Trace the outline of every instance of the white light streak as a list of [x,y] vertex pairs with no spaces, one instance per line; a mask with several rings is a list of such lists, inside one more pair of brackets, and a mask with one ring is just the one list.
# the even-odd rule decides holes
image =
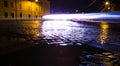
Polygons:
[[115,18],[119,19],[120,17],[120,13],[118,12],[105,12],[101,13],[93,13],[79,14],[55,14],[47,15],[43,16],[43,19],[48,20],[82,20],[82,21],[86,20],[99,19],[117,19]]

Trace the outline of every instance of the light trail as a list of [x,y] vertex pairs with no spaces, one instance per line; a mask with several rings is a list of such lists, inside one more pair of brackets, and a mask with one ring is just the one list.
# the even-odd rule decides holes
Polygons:
[[106,20],[111,21],[109,20],[114,21],[120,21],[120,12],[104,12],[100,13],[92,13],[78,14],[54,14],[42,16],[44,17],[41,19],[48,20],[66,20],[79,21],[108,21]]

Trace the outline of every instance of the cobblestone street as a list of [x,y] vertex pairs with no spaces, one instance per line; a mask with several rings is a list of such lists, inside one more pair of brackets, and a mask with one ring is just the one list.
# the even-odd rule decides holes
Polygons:
[[[119,25],[114,24],[102,23],[87,23],[80,22],[80,23],[68,21],[44,21],[42,24],[41,21],[17,21],[19,22],[13,21],[14,23],[9,22],[9,24],[1,22],[1,26],[0,41],[0,52],[1,50],[0,57],[0,61],[2,61],[0,64],[0,66],[119,66],[120,64],[120,48],[119,50],[120,44],[119,40],[120,34],[119,29]],[[7,26],[7,27],[5,26],[6,24]],[[5,28],[4,29],[4,30],[1,29]]]

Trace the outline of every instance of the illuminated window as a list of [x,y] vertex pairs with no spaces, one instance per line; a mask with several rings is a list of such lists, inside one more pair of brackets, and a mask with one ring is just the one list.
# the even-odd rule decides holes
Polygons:
[[8,18],[8,12],[5,12],[4,14],[5,18]]
[[8,7],[8,1],[4,1],[4,7]]
[[14,18],[14,13],[11,13],[11,17]]

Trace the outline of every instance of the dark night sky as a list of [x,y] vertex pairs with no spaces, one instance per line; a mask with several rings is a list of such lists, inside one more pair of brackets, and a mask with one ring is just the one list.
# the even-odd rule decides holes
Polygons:
[[[75,10],[79,10],[79,12],[96,12],[101,11],[99,10],[103,8],[103,5],[105,0],[96,0],[96,2],[94,4],[89,7],[88,7],[90,4],[91,3],[95,0],[50,0],[51,2],[51,12],[58,12],[56,13],[63,12],[61,13],[66,12],[75,12]],[[119,1],[120,1],[120,0],[110,0],[113,1],[117,1],[115,2]]]
[[[58,11],[62,12],[60,11],[65,12],[65,11],[68,12],[72,12],[76,10],[77,10],[81,11],[79,12],[88,11],[88,5],[94,1],[92,0],[52,0],[51,5],[52,3],[51,7],[54,11]],[[100,8],[99,5],[100,7],[100,3],[101,5],[104,0],[98,0],[97,1],[96,0],[97,4],[95,3],[91,6],[90,6],[92,11],[92,8],[94,11],[94,8]]]

